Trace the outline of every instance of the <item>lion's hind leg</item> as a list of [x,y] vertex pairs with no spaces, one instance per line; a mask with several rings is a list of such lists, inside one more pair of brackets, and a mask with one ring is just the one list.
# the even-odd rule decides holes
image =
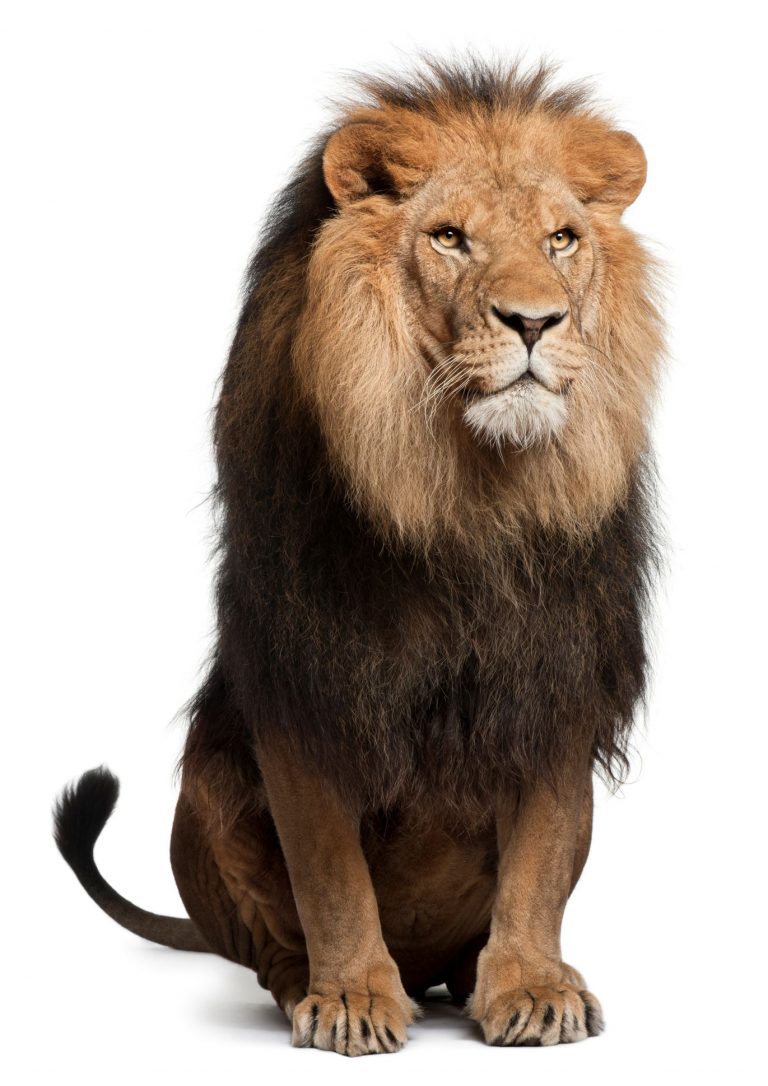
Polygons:
[[275,896],[274,879],[258,881],[263,865],[263,839],[252,825],[250,834],[242,831],[234,839],[229,836],[212,842],[205,832],[202,820],[183,794],[177,808],[172,834],[171,859],[178,888],[187,910],[213,951],[256,972],[260,983],[291,1020],[294,1006],[306,996],[308,988],[308,963],[295,909],[290,901],[282,914],[269,904],[270,887],[274,898],[284,897],[284,888]]
[[271,993],[276,1003],[291,1023],[295,1007],[306,997],[309,986],[309,967],[307,955],[284,947],[273,938],[269,936],[263,947],[257,970],[259,983]]

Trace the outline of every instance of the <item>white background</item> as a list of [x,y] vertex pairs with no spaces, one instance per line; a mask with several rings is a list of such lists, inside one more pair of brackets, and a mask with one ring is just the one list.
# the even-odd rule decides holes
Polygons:
[[[753,4],[435,2],[285,4],[86,2],[5,4],[0,32],[3,127],[2,268],[3,698],[3,1015],[8,1082],[110,1083],[317,1081],[440,1081],[618,1083],[758,1080],[766,1063],[756,1047],[765,1029],[764,864],[766,355],[765,348],[765,50]],[[646,189],[627,217],[669,264],[670,365],[656,427],[671,567],[658,601],[655,682],[631,782],[618,797],[599,799],[592,856],[567,913],[563,949],[603,1001],[609,1029],[601,1039],[549,1050],[486,1049],[472,1024],[447,1008],[430,1008],[401,1055],[354,1061],[289,1047],[287,1027],[251,974],[222,960],[155,949],[116,927],[87,900],[48,836],[50,800],[68,779],[103,761],[121,776],[124,797],[97,850],[103,872],[121,892],[153,911],[181,912],[166,854],[175,793],[172,771],[184,734],[174,715],[195,688],[211,637],[208,419],[238,308],[241,279],[264,210],[312,134],[326,121],[322,98],[343,91],[339,71],[405,63],[417,46],[444,53],[470,44],[485,52],[559,57],[565,77],[594,76],[601,94],[646,147],[651,169]]]

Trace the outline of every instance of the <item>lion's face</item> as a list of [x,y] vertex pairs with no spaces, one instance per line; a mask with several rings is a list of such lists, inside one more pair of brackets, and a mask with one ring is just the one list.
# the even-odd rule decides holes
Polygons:
[[589,288],[595,269],[589,223],[576,196],[561,179],[540,176],[534,167],[518,161],[491,165],[470,156],[435,174],[411,200],[405,212],[401,238],[403,286],[431,370],[426,397],[434,404],[451,397],[460,400],[462,420],[479,439],[520,448],[547,441],[560,431],[567,417],[569,389],[590,360],[584,330],[590,319]]
[[325,178],[339,210],[320,227],[312,248],[293,355],[299,378],[351,495],[386,529],[424,540],[446,531],[469,538],[505,533],[527,519],[583,531],[622,497],[631,466],[645,446],[647,411],[660,349],[659,324],[650,293],[647,255],[619,217],[643,186],[646,160],[636,140],[589,113],[564,116],[554,112],[428,115],[390,107],[356,112],[327,142],[323,162]]

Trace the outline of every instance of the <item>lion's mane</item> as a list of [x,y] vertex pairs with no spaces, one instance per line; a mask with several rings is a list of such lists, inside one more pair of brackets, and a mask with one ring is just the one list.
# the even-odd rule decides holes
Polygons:
[[[611,359],[611,376],[578,406],[571,442],[501,458],[496,450],[468,449],[468,436],[429,427],[414,406],[419,393],[406,332],[393,316],[396,307],[361,275],[365,306],[349,292],[353,280],[339,251],[337,264],[314,268],[310,257],[320,229],[338,213],[321,170],[326,131],[276,201],[250,268],[244,305],[224,377],[215,423],[220,523],[217,649],[209,677],[193,705],[185,771],[220,768],[221,805],[235,809],[239,783],[254,778],[253,743],[278,732],[304,750],[354,804],[385,807],[407,792],[412,798],[440,794],[465,814],[486,804],[495,790],[546,775],[566,753],[576,733],[592,736],[595,762],[610,776],[621,776],[630,725],[645,682],[644,618],[655,554],[647,418],[660,347],[650,261],[631,233],[618,223],[604,227],[600,242],[610,250],[601,285],[600,323],[593,348]],[[538,113],[562,126],[591,110],[583,89],[553,89],[546,68],[529,74],[473,62],[463,66],[431,66],[408,81],[367,82],[374,103],[448,123],[469,114]],[[350,385],[325,401],[306,392],[312,352],[341,346],[350,356]],[[338,319],[315,329],[301,318],[323,290],[337,293],[325,309]],[[370,404],[356,411],[353,381]],[[367,390],[360,381],[360,366],[368,367]],[[391,412],[376,411],[388,395]]]

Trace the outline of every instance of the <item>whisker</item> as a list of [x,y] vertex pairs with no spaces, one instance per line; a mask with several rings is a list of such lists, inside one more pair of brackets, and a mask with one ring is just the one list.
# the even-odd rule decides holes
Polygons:
[[452,371],[461,360],[457,355],[450,355],[439,363],[430,373],[425,382],[423,395],[414,407],[420,408],[438,395],[445,382],[451,379]]

